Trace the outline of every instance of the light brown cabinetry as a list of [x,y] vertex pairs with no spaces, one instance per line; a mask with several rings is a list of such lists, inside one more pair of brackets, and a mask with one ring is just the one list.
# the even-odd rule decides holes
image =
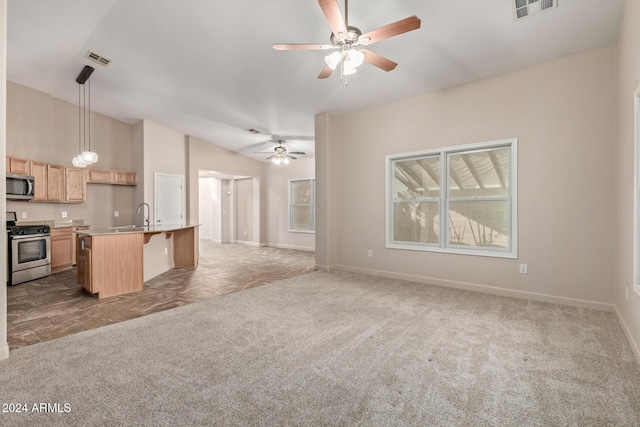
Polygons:
[[34,197],[31,201],[47,201],[47,188],[48,184],[47,175],[47,165],[48,164],[34,161],[30,161],[30,165],[31,173],[34,177]]
[[135,186],[138,182],[138,178],[137,173],[125,171],[111,170],[89,169],[88,183],[104,184],[127,185]]
[[90,183],[95,183],[110,184],[114,182],[114,171],[108,170],[88,169],[89,174],[88,181]]
[[7,157],[7,172],[13,173],[17,174],[30,175],[30,167],[29,160],[12,157]]
[[138,178],[137,177],[137,173],[133,172],[114,171],[114,184],[123,185],[137,185]]
[[65,202],[65,168],[59,165],[47,164],[47,201],[58,202]]
[[87,173],[86,169],[76,168],[65,168],[65,202],[80,203],[86,201],[86,195]]
[[71,227],[67,227],[63,228],[51,228],[51,268],[52,272],[64,270],[71,267],[73,263],[72,250],[72,243],[73,235]]
[[144,289],[143,272],[143,257],[144,235],[140,233],[113,233],[115,234],[78,235],[77,242],[78,263],[76,273],[77,282],[86,290],[93,294],[97,293],[100,298],[138,291]]
[[[77,243],[77,239],[75,234],[73,234],[72,237],[71,255],[72,257],[73,265],[77,265],[78,259]],[[91,227],[87,226],[76,226],[72,227],[72,232],[75,232],[81,230],[87,230]]]

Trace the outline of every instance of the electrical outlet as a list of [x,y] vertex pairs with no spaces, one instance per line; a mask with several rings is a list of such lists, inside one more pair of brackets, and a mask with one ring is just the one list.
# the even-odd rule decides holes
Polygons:
[[67,218],[67,213],[66,211],[62,211],[61,214],[62,218]]
[[114,217],[119,217],[119,211],[114,211]]
[[520,264],[520,274],[528,275],[528,268],[527,264]]
[[372,258],[373,256],[373,252],[370,248],[368,251],[368,257]]
[[164,251],[165,255],[168,255],[168,248],[164,248]]
[[243,232],[244,237],[245,236],[247,235],[247,231],[245,229]]
[[27,212],[22,212],[22,219],[27,219]]

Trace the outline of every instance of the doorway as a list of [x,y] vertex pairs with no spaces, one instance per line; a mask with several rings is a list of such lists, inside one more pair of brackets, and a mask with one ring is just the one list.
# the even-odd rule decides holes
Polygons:
[[256,246],[260,246],[260,188],[259,177],[248,176],[201,170],[199,174],[199,210],[200,238],[217,243],[235,243]]

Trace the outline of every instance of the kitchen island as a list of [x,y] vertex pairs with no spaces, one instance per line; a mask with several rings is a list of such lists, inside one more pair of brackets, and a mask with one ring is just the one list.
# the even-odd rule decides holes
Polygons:
[[144,282],[175,267],[196,267],[198,263],[198,242],[197,225],[155,225],[153,226],[128,226],[76,231],[77,269],[76,275],[77,283],[89,292],[101,298],[144,290]]

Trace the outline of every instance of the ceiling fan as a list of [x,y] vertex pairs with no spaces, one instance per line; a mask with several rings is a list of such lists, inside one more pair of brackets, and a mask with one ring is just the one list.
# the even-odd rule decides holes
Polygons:
[[266,160],[270,160],[276,164],[288,164],[290,159],[296,160],[298,158],[291,154],[301,155],[305,155],[305,152],[288,152],[285,146],[283,146],[284,140],[279,140],[275,141],[268,141],[273,142],[279,144],[275,147],[273,152],[269,151],[257,152],[255,153],[264,154],[272,154],[271,156],[266,158]]
[[[321,50],[336,49],[338,50],[325,58],[326,65],[318,76],[319,79],[328,78],[340,64],[341,79],[345,76],[355,73],[357,68],[363,61],[375,66],[387,72],[393,70],[398,64],[382,56],[365,49],[356,49],[362,45],[366,46],[391,37],[420,28],[421,21],[418,17],[412,16],[379,28],[363,34],[359,28],[348,25],[348,0],[345,0],[345,16],[344,20],[336,0],[317,0],[331,28],[330,44],[276,44],[272,47],[277,50]],[[345,78],[345,85],[348,83]]]

